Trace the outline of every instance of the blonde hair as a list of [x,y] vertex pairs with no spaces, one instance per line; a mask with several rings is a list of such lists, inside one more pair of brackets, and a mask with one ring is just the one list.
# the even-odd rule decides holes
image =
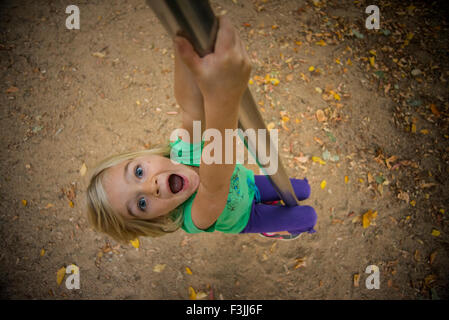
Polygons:
[[119,242],[128,242],[142,236],[158,237],[176,231],[181,227],[182,223],[183,214],[181,206],[177,208],[168,214],[151,220],[129,219],[125,219],[111,207],[102,182],[104,175],[107,169],[125,161],[148,155],[156,155],[169,157],[171,149],[169,143],[168,145],[159,148],[130,152],[124,153],[108,157],[99,163],[92,173],[87,191],[88,219],[93,228],[98,231],[107,234]]

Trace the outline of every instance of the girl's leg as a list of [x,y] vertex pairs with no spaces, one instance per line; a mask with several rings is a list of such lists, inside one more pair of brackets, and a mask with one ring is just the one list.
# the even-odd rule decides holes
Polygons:
[[249,221],[245,229],[240,233],[270,233],[274,232],[287,231],[294,234],[297,234],[308,231],[310,233],[316,232],[313,229],[317,220],[317,216],[315,210],[309,206],[300,206],[290,207],[273,205],[269,205],[261,203],[256,203],[254,201]]
[[[255,183],[260,193],[261,198],[261,202],[268,202],[275,201],[280,199],[276,191],[269,180],[265,175],[255,175]],[[307,179],[299,179],[289,178],[297,198],[301,201],[306,199],[310,196],[311,190],[310,186]]]

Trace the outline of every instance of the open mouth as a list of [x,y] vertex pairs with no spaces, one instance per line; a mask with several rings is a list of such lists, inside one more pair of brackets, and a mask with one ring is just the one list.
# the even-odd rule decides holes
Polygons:
[[184,185],[184,179],[180,176],[175,174],[171,174],[169,177],[168,181],[171,192],[175,194],[182,190],[182,189]]

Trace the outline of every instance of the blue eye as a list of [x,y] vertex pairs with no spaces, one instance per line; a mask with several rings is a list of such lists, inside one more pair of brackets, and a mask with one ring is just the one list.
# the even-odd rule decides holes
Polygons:
[[142,178],[143,174],[143,170],[142,167],[138,166],[136,166],[135,171],[135,176],[139,178]]
[[146,209],[147,205],[146,200],[144,198],[140,198],[138,201],[138,208],[143,211]]

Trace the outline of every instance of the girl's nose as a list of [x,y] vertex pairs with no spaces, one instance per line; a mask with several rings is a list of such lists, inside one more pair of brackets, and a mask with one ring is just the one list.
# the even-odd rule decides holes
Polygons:
[[158,183],[158,179],[157,177],[153,177],[149,182],[148,189],[147,189],[151,195],[156,196],[154,197],[159,197],[160,195],[160,188]]

